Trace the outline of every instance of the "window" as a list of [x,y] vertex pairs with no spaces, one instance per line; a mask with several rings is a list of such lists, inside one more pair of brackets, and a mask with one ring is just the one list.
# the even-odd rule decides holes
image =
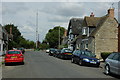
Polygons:
[[115,53],[113,53],[109,55],[108,58],[108,59],[112,59],[114,57]]
[[120,60],[120,54],[118,60],[119,62]]
[[81,51],[79,50],[75,50],[73,53],[74,55],[79,56],[81,53]]
[[82,51],[81,54],[84,55],[84,51]]
[[81,55],[81,51],[79,49],[77,52],[77,56]]
[[76,53],[76,49],[73,53],[74,55]]
[[118,53],[116,53],[113,58],[113,60],[117,60],[117,62],[119,57]]
[[90,27],[89,29],[89,33],[93,33],[91,32],[96,28],[94,27]]
[[85,44],[85,49],[88,49],[88,44]]
[[83,27],[82,30],[82,35],[87,35],[87,32],[86,27]]
[[70,38],[73,39],[74,35],[73,36],[71,33]]
[[69,34],[73,33],[72,32],[72,29],[70,29]]
[[20,51],[8,51],[8,54],[20,54]]

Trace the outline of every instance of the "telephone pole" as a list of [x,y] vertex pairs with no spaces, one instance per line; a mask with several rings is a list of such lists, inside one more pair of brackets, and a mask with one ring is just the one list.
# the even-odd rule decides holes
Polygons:
[[60,25],[59,28],[59,47],[57,48],[60,48]]
[[36,17],[36,48],[38,48],[38,12],[37,10]]

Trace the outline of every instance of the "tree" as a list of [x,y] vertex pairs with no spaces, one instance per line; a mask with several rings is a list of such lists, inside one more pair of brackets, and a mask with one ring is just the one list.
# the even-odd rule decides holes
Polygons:
[[8,24],[4,26],[4,27],[8,33],[9,35],[10,33],[10,28],[12,28],[12,30],[13,40],[11,41],[9,41],[8,45],[8,49],[12,49],[13,47],[20,48],[18,47],[30,48],[34,48],[35,47],[35,43],[32,41],[26,40],[22,35],[21,37],[21,33],[17,27],[18,26],[16,26],[13,24]]
[[60,43],[61,43],[63,35],[64,35],[65,28],[58,26],[54,27],[54,28],[49,30],[47,34],[46,33],[45,41],[48,42],[50,47],[53,48],[58,48],[59,42],[59,29],[60,31]]

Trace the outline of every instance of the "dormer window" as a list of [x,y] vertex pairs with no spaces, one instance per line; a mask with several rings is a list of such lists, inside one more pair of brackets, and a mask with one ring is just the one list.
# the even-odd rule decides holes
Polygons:
[[87,29],[88,28],[84,27],[82,29],[82,35],[87,35]]

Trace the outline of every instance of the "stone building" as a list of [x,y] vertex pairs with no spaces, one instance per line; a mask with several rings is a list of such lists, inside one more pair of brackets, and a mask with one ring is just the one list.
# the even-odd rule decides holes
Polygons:
[[82,24],[83,25],[79,26],[79,33],[73,40],[75,44],[74,45],[76,50],[78,48],[82,50],[86,50],[86,49],[91,51],[97,55],[99,57],[100,57],[100,53],[103,52],[117,52],[118,50],[118,22],[114,16],[114,9],[112,8],[110,9],[109,9],[107,14],[101,17],[95,17],[95,16],[92,12],[90,16],[85,16],[82,22]]
[[98,58],[100,55],[100,53],[105,52],[117,52],[118,50],[118,23],[115,17],[114,16],[114,9],[109,9],[108,12],[108,14],[102,17],[100,17],[100,20],[99,20],[97,25],[95,29],[89,34],[88,39],[88,49],[93,52],[97,54]]
[[120,52],[120,25],[119,23],[118,30],[118,52]]

